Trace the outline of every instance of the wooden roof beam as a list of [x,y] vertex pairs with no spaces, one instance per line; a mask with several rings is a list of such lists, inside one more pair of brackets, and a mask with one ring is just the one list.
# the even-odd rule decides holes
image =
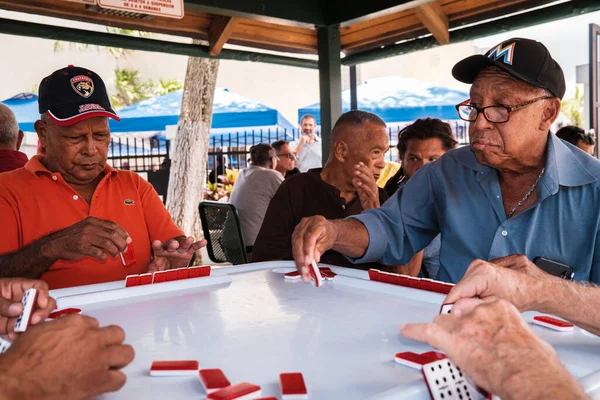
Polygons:
[[440,4],[436,2],[432,2],[419,6],[415,8],[415,13],[424,25],[440,44],[448,44],[450,41],[448,16],[444,12]]
[[224,45],[230,37],[238,21],[239,20],[235,17],[216,15],[209,29],[209,54],[212,56],[217,56],[222,50]]

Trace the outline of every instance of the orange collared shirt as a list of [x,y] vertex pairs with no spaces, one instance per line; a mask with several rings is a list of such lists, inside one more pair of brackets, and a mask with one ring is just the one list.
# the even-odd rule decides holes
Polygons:
[[124,267],[120,257],[113,258],[109,255],[106,263],[90,257],[74,261],[57,260],[41,277],[53,289],[119,280],[124,279],[127,275],[145,273],[151,259],[151,240],[165,241],[184,234],[175,224],[153,187],[138,175],[130,171],[116,170],[108,165],[104,168],[105,175],[96,188],[90,205],[64,181],[60,173],[52,173],[41,164],[42,156],[35,156],[22,168],[0,175],[0,254],[10,253],[23,248],[33,241],[70,226],[90,216],[113,221],[127,231],[131,238],[137,262],[129,267]]

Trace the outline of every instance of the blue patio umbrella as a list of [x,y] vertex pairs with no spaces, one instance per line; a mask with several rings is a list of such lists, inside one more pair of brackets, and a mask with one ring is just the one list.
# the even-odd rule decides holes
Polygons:
[[[374,113],[383,119],[387,124],[412,121],[419,118],[432,117],[444,120],[459,120],[455,105],[469,98],[469,94],[466,92],[430,84],[413,79],[394,76],[371,79],[357,87],[358,109]],[[298,123],[304,114],[309,114],[315,116],[318,125],[320,125],[320,102],[298,109]],[[350,90],[345,90],[342,94],[342,102],[343,112],[350,111]]]

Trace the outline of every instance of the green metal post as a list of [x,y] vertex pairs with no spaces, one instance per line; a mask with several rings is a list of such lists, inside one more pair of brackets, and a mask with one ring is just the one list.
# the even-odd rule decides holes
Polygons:
[[330,134],[333,126],[342,113],[341,90],[342,86],[341,79],[341,47],[339,26],[333,26],[331,27],[321,27],[317,28],[318,49],[318,55],[320,99],[320,117],[322,149],[323,166],[329,157],[329,144]]

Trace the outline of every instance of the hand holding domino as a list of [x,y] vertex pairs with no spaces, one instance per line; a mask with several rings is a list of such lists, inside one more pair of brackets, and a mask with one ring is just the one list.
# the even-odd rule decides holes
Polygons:
[[36,302],[31,304],[31,310],[28,316],[30,325],[36,324],[48,317],[56,307],[56,303],[54,299],[48,295],[48,287],[46,283],[42,281],[18,278],[9,278],[5,279],[0,279],[0,334],[8,334],[11,340],[16,339],[15,326],[20,315],[25,311],[22,303],[25,292],[32,289],[36,291]]
[[315,261],[313,259],[309,267],[310,274],[311,278],[314,282],[314,283],[317,288],[323,285],[324,280],[320,270]]
[[29,399],[76,399],[93,398],[105,392],[119,390],[127,379],[120,370],[129,364],[134,358],[133,347],[123,344],[125,334],[123,330],[116,326],[99,327],[95,319],[81,315],[75,314],[59,318],[51,322],[28,327],[27,332],[18,338],[0,358],[0,367],[8,382],[12,380],[20,383],[13,388],[10,398]]
[[[457,312],[456,308],[460,306],[460,318],[446,317],[449,306],[445,304],[442,310],[442,314],[431,323],[408,324],[401,328],[401,333],[407,338],[426,343],[448,355],[452,365],[438,363],[443,368],[448,367],[448,372],[452,375],[451,367],[457,371],[455,365],[461,367],[461,372],[473,380],[472,388],[483,387],[502,398],[508,393],[500,376],[518,375],[525,379],[532,379],[528,374],[546,373],[535,368],[523,369],[523,365],[557,365],[558,356],[554,350],[539,339],[524,320],[515,306],[504,300],[493,300],[470,302],[471,308],[463,306],[466,301],[475,299],[465,299],[452,306],[452,313]],[[554,370],[548,372],[550,379],[560,373],[569,374],[560,363]],[[448,389],[455,393],[455,389],[442,387],[431,389],[433,391],[437,390],[440,395],[437,399],[444,393],[445,398],[449,398]],[[416,361],[413,354],[409,361]],[[422,364],[422,360],[417,359],[417,364]],[[502,329],[510,325],[510,330]],[[406,363],[402,359],[403,353],[399,362]],[[460,375],[453,374],[458,380]],[[515,341],[515,336],[521,340]],[[499,352],[498,348],[505,349]],[[434,379],[429,382],[436,383]]]

